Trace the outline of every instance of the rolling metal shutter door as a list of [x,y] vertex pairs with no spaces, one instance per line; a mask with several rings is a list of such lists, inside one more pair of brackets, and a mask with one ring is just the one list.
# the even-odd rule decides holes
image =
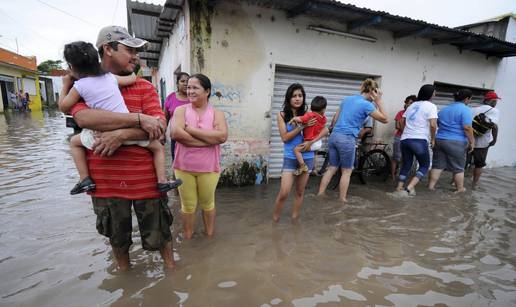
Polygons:
[[[457,87],[453,89],[441,89],[440,90],[438,86],[436,90],[436,95],[432,101],[437,107],[439,111],[446,106],[454,102],[453,94],[463,87]],[[471,107],[476,107],[482,105],[484,93],[476,91],[474,92],[471,103],[468,105]]]
[[[312,99],[316,96],[323,96],[328,100],[328,105],[325,114],[328,120],[328,125],[336,111],[343,97],[353,95],[359,93],[361,82],[366,78],[365,76],[329,73],[298,69],[278,67],[276,69],[273,96],[271,115],[271,134],[269,164],[269,178],[279,178],[281,175],[281,171],[283,160],[283,143],[280,137],[276,119],[278,113],[282,110],[285,94],[288,87],[293,83],[299,83],[303,85],[306,93],[306,101],[308,108]],[[326,148],[326,140],[324,140],[323,148]]]

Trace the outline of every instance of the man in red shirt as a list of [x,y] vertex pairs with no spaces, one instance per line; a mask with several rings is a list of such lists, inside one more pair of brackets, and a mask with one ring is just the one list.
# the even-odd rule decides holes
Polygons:
[[[164,137],[165,117],[159,103],[158,95],[152,84],[139,77],[136,82],[130,86],[120,89],[129,113],[118,113],[88,108],[85,103],[77,103],[70,112],[80,127],[100,131],[92,150],[87,151],[88,166],[91,176],[96,183],[96,191],[91,193],[94,211],[97,216],[97,229],[99,233],[109,238],[119,269],[124,270],[130,269],[129,248],[132,243],[131,237],[132,229],[131,207],[133,207],[137,217],[143,248],[147,250],[159,250],[167,268],[173,268],[175,264],[172,252],[172,235],[170,229],[173,217],[170,212],[167,195],[159,193],[156,187],[157,180],[154,169],[152,153],[147,148],[136,146],[121,146],[125,140],[160,139]],[[132,73],[138,63],[138,52],[147,45],[147,41],[132,37],[124,27],[109,26],[102,29],[99,33],[96,45],[101,59],[101,65],[104,70],[119,75],[127,75]]]

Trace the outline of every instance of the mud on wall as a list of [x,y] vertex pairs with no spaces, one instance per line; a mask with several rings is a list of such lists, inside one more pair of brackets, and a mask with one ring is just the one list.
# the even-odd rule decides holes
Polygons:
[[191,73],[199,72],[207,75],[212,80],[212,88],[210,102],[218,109],[224,112],[229,130],[228,141],[221,146],[221,159],[223,170],[221,177],[221,184],[239,186],[249,184],[259,184],[265,182],[267,167],[269,128],[270,118],[267,117],[267,112],[270,108],[271,99],[261,100],[255,93],[258,89],[253,87],[256,70],[265,66],[263,53],[264,49],[255,33],[248,13],[242,9],[241,1],[219,1],[216,5],[210,1],[197,1],[190,1],[191,67]]
[[189,0],[190,17],[191,57],[191,63],[192,73],[204,72],[205,64],[205,52],[210,49],[211,37],[211,18],[213,11],[214,2],[209,0]]

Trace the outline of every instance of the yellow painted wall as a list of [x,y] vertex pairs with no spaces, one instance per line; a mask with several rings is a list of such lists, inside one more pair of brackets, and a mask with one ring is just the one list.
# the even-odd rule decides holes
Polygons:
[[[35,79],[36,95],[30,95],[31,102],[29,106],[31,110],[42,110],[42,105],[40,93],[39,81],[39,77],[36,72],[31,72],[20,70],[10,67],[0,66],[0,74],[12,77],[21,78],[26,77]],[[19,91],[18,84],[15,81],[15,88],[18,93]],[[25,93],[24,86],[22,80],[22,86],[21,90]]]
[[[30,99],[30,101],[29,108],[33,111],[39,110],[40,111],[42,110],[42,106],[40,90],[39,78],[38,75],[35,74],[30,77],[35,77],[35,83],[36,91],[36,95],[29,95]],[[28,76],[30,75],[26,75],[24,76]]]

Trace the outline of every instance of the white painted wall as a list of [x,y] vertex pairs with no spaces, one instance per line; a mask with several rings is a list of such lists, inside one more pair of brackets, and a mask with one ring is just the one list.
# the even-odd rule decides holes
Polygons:
[[[501,116],[499,126],[499,132],[497,144],[489,150],[487,161],[489,166],[506,166],[511,165],[516,168],[516,121],[514,116],[516,112],[516,57],[509,57],[502,60],[496,75],[496,80],[493,88],[503,99],[497,103],[497,107],[500,111]],[[510,18],[505,40],[511,42],[516,43],[516,19]]]
[[57,105],[57,100],[56,93],[59,94],[60,94],[63,85],[62,81],[62,77],[58,76],[45,76],[45,78],[48,78],[52,80],[53,89],[53,93],[52,94]]
[[168,95],[176,90],[174,72],[179,65],[181,65],[181,70],[190,73],[190,54],[189,49],[190,39],[189,30],[188,3],[185,3],[184,11],[178,19],[172,31],[173,34],[169,36],[169,38],[163,40],[159,63],[158,77],[157,83],[158,91],[161,91],[159,84],[161,78],[165,79],[166,85],[166,94]]
[[[203,72],[210,77],[214,85],[214,91],[220,92],[220,97],[212,97],[211,101],[226,112],[230,128],[230,138],[224,149],[236,159],[241,159],[248,155],[268,155],[271,119],[266,117],[271,107],[275,65],[283,65],[332,71],[366,74],[380,76],[386,107],[391,119],[402,106],[403,99],[410,94],[416,94],[421,85],[436,81],[482,88],[493,88],[499,59],[489,58],[480,53],[465,51],[461,54],[456,47],[449,45],[432,45],[430,40],[411,37],[394,40],[389,32],[370,29],[362,30],[363,34],[378,38],[377,42],[373,43],[327,34],[322,34],[306,29],[310,24],[345,30],[341,23],[301,16],[287,20],[285,12],[248,5],[239,1],[222,1],[217,3],[211,22],[211,46],[205,50],[205,68]],[[392,121],[388,126],[379,125],[375,135],[386,141],[391,141],[394,125]]]

